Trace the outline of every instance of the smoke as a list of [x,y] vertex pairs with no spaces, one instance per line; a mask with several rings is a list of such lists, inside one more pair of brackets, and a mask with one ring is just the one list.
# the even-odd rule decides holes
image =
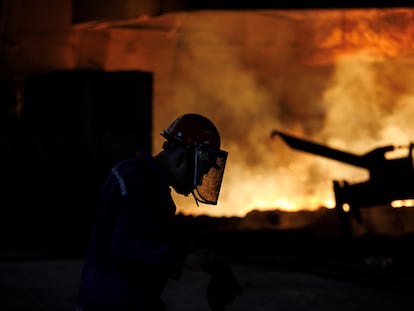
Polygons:
[[[279,208],[287,210],[310,209],[333,205],[332,179],[365,179],[368,172],[345,164],[292,150],[277,139],[270,139],[271,130],[278,129],[350,152],[365,153],[375,146],[392,143],[406,145],[414,136],[414,128],[411,119],[414,114],[412,64],[398,58],[386,59],[391,54],[380,54],[379,48],[390,47],[398,40],[391,36],[385,37],[388,43],[368,44],[384,37],[384,27],[372,27],[381,23],[391,23],[396,14],[407,21],[412,14],[369,12],[362,21],[360,12],[347,15],[347,28],[343,26],[344,11],[320,11],[260,12],[245,14],[234,12],[201,12],[176,15],[178,28],[169,39],[174,47],[171,69],[168,73],[155,73],[155,77],[169,82],[168,96],[155,94],[154,147],[161,146],[161,138],[158,134],[181,114],[189,112],[201,113],[211,119],[221,132],[223,149],[230,151],[218,206],[196,206],[192,198],[175,197],[179,211],[188,214],[205,214],[225,216],[242,216],[253,209],[265,210]],[[401,18],[397,28],[409,33],[412,28],[409,23],[402,23]],[[400,45],[391,50],[396,53],[405,47]],[[363,36],[357,34],[362,28],[367,32]],[[410,54],[404,49],[404,55]]]
[[341,139],[341,144],[355,151],[362,151],[377,145],[387,144],[407,144],[414,133],[408,117],[413,115],[412,97],[414,89],[412,85],[414,76],[412,72],[406,69],[407,64],[392,61],[384,62],[366,62],[347,60],[337,61],[335,73],[332,77],[331,84],[323,95],[323,102],[327,113],[324,128],[320,135],[326,137],[335,137],[337,145]]

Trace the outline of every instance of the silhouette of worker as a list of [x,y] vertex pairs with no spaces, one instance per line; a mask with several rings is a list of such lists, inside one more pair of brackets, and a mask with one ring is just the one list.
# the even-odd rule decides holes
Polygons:
[[226,304],[232,302],[241,291],[240,285],[228,265],[224,265],[206,252],[186,254],[186,250],[180,250],[179,241],[174,241],[174,223],[176,207],[171,196],[171,187],[178,193],[186,196],[192,194],[197,204],[217,204],[228,153],[220,149],[220,135],[214,124],[203,115],[189,113],[180,116],[161,134],[166,140],[160,153],[152,157],[146,150],[138,150],[134,156],[121,161],[112,168],[104,183],[97,211],[89,248],[84,263],[77,303],[77,311],[131,310],[160,311],[165,309],[165,304],[160,297],[169,278],[178,279],[184,266],[212,273],[206,296],[212,310],[224,310]]

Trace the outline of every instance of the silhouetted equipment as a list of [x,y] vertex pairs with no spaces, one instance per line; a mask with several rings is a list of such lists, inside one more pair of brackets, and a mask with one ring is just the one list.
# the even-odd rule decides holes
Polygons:
[[414,146],[413,142],[406,146],[407,152],[407,156],[396,158],[386,158],[386,153],[394,150],[398,148],[404,148],[404,146],[397,146],[389,145],[376,148],[362,155],[358,155],[336,149],[313,142],[298,138],[276,130],[271,133],[271,137],[279,135],[289,146],[295,149],[311,153],[369,170],[369,177],[368,181],[351,184],[346,181],[333,180],[333,187],[335,198],[336,208],[342,224],[347,231],[351,229],[350,216],[355,216],[356,220],[361,221],[360,208],[365,207],[371,207],[383,205],[391,205],[392,201],[414,199],[414,171],[412,153]]

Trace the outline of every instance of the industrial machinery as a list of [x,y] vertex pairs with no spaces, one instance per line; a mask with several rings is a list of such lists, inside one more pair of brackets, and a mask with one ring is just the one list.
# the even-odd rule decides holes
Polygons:
[[[376,148],[362,155],[358,155],[336,149],[313,142],[298,138],[276,130],[271,132],[271,137],[279,136],[292,148],[332,159],[355,166],[369,170],[369,180],[352,184],[346,181],[334,180],[333,187],[335,198],[335,208],[337,212],[344,230],[348,231],[351,230],[351,217],[354,217],[357,221],[361,222],[360,208],[388,205],[397,200],[405,201],[414,199],[414,171],[412,153],[414,146],[413,142],[406,146],[397,146],[389,145]],[[395,158],[387,158],[386,154],[398,148],[407,148],[407,156]]]

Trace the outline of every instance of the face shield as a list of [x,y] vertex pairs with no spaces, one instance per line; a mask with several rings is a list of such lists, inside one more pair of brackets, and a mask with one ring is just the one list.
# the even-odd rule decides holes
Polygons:
[[193,195],[197,202],[200,202],[206,204],[216,205],[218,200],[225,168],[228,152],[221,150],[217,150],[199,146],[195,146],[194,176],[194,188]]

